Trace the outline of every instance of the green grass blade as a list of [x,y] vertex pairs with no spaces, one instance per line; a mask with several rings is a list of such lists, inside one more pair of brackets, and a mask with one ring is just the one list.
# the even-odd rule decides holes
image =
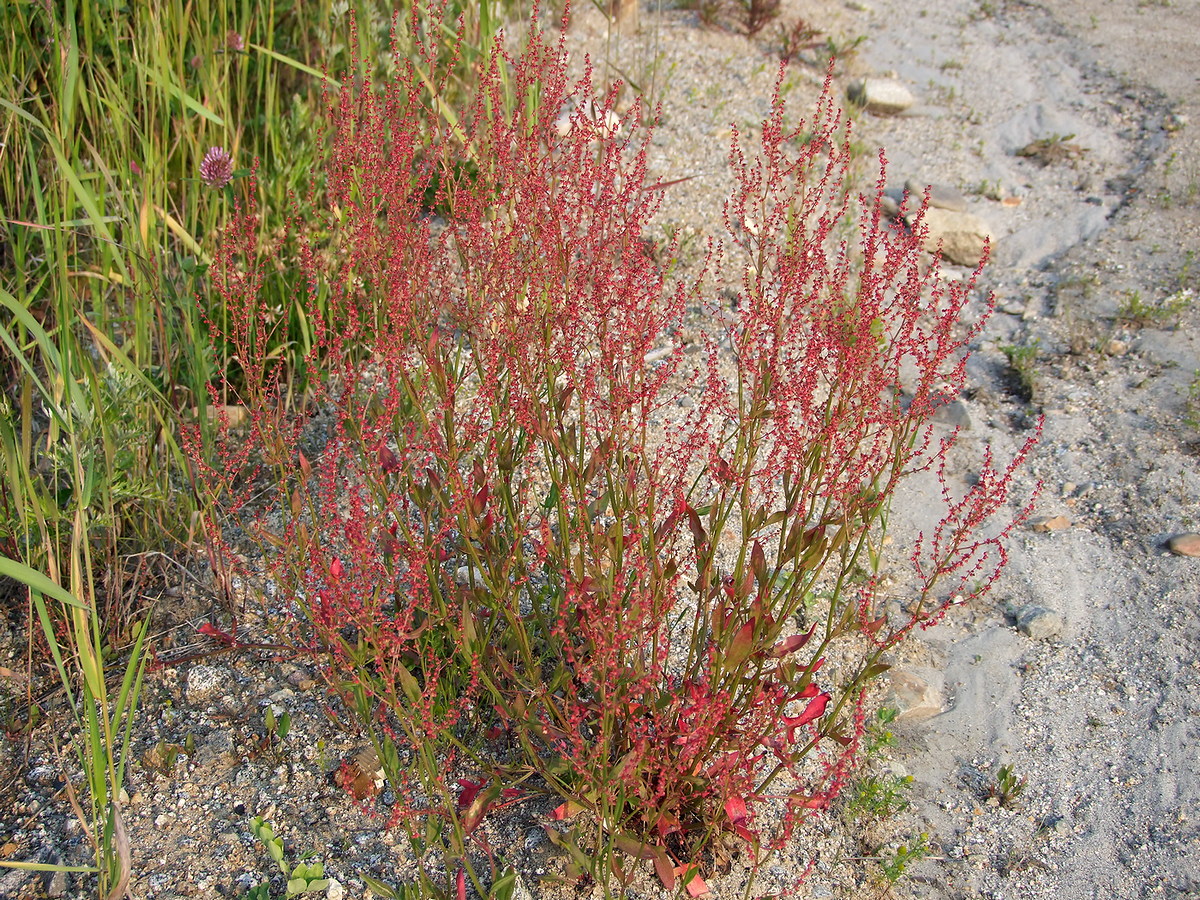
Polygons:
[[18,561],[0,555],[0,574],[22,583],[37,593],[50,596],[68,606],[87,611],[90,607],[77,599],[68,591],[53,581],[46,575]]
[[319,70],[269,48],[256,43],[250,43],[248,47],[297,70],[321,79],[334,88],[340,88],[341,84],[338,80]]

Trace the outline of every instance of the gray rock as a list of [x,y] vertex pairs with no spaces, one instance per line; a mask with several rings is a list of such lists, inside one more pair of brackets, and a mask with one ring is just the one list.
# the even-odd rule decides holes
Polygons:
[[1017,626],[1020,631],[1035,640],[1046,640],[1060,635],[1063,631],[1064,623],[1062,616],[1056,612],[1037,605],[1028,605],[1019,609],[1016,614]]
[[194,705],[202,705],[208,703],[222,691],[230,677],[230,673],[226,669],[205,665],[195,665],[188,671],[185,688],[185,697],[188,703]]
[[[67,891],[67,873],[61,870],[46,872],[45,891],[46,896],[52,898],[63,897]],[[56,856],[50,864],[60,866],[65,865],[64,860],[60,857]]]
[[913,670],[893,668],[886,674],[890,682],[882,705],[898,709],[897,721],[921,721],[939,714],[943,711],[943,701],[944,679],[941,673],[934,670],[923,670],[919,673]]
[[[927,231],[923,246],[929,252],[935,252],[940,245],[940,255],[952,264],[975,267],[981,260],[986,240],[990,241],[994,247],[995,237],[989,226],[980,218],[973,214],[930,207],[925,213],[923,223]],[[908,217],[910,226],[917,218],[915,214]]]
[[876,115],[895,115],[905,111],[914,105],[915,99],[912,93],[901,83],[892,79],[867,78],[854,81],[847,87],[847,98],[853,103]]
[[0,896],[11,897],[18,896],[20,888],[35,877],[35,873],[25,870],[15,869],[0,869]]
[[215,730],[197,747],[194,762],[198,769],[222,769],[233,765],[237,759],[234,749],[232,733],[227,730]]
[[457,568],[455,575],[455,580],[458,585],[463,586],[470,586],[473,580],[476,586],[480,586],[485,583],[484,574],[481,570],[468,565],[464,565]]
[[937,408],[933,415],[933,421],[942,424],[948,425],[961,431],[968,431],[972,429],[972,422],[967,408],[964,402],[960,399],[955,398]]
[[[962,193],[951,187],[939,184],[933,184],[929,186],[929,207],[958,212],[968,212],[968,201]],[[927,186],[909,178],[905,183],[905,188],[909,196],[909,203],[915,203],[918,209],[923,199]]]

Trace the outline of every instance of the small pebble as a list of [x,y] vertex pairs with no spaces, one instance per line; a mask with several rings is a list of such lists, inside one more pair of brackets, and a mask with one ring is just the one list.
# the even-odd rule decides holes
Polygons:
[[1043,516],[1030,520],[1030,527],[1033,532],[1045,532],[1065,530],[1071,527],[1071,521],[1065,516],[1061,515],[1057,515],[1052,517]]
[[1167,543],[1167,547],[1173,554],[1191,557],[1200,557],[1200,534],[1194,533],[1184,533],[1172,537]]

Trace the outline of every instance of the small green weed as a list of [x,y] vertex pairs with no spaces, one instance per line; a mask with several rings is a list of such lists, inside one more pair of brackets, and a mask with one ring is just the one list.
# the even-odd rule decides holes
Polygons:
[[1013,805],[1025,789],[1028,777],[1016,775],[1012,764],[999,766],[994,782],[988,787],[988,799],[994,799],[1003,807],[1009,807]]
[[928,833],[922,832],[907,843],[899,846],[891,853],[880,858],[880,864],[883,875],[887,882],[894,885],[906,872],[910,865],[919,861],[929,855]]
[[1140,290],[1132,290],[1124,292],[1116,317],[1118,321],[1137,327],[1175,325],[1180,314],[1191,305],[1196,293],[1191,288],[1184,288],[1157,301],[1144,299]]
[[1042,167],[1062,162],[1072,162],[1081,158],[1088,151],[1080,145],[1073,142],[1075,134],[1052,134],[1051,136],[1032,141],[1016,151],[1015,156],[1031,159]]
[[[272,827],[260,816],[255,816],[250,822],[252,834],[265,846],[269,854],[287,880],[286,894],[288,898],[304,894],[323,891],[330,885],[330,879],[325,878],[323,864],[319,862],[309,863],[305,861],[312,854],[306,854],[294,867],[290,867],[285,860],[283,842],[282,838],[276,837]],[[268,883],[264,882],[254,887],[244,895],[243,900],[269,900],[270,896]]]
[[[906,795],[912,788],[913,776],[869,773],[854,781],[848,789],[849,800],[846,805],[846,812],[856,818],[886,819],[910,806]],[[884,707],[878,710],[867,731],[864,742],[864,759],[868,762],[878,758],[895,743],[895,736],[888,726],[895,721],[899,711],[891,707]]]
[[1035,340],[1023,345],[1005,345],[1000,348],[1007,358],[1014,394],[1025,403],[1033,403],[1038,388],[1036,367],[1039,351],[1039,341]]
[[885,819],[908,808],[909,804],[907,794],[912,790],[913,776],[881,775],[870,774],[854,782],[850,790],[851,796],[846,810],[857,816]]

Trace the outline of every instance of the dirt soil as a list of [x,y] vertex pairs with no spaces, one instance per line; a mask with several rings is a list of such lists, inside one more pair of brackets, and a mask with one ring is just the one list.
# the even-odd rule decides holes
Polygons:
[[[1027,498],[1040,480],[1035,523],[1014,536],[1007,572],[988,599],[956,613],[896,658],[891,701],[902,710],[894,747],[875,764],[881,777],[913,776],[909,809],[869,826],[833,815],[765,869],[755,894],[791,897],[1052,898],[1200,898],[1200,559],[1169,552],[1167,540],[1200,529],[1199,415],[1189,401],[1199,362],[1200,284],[1200,90],[1196,61],[1200,4],[1184,0],[1056,0],[1040,4],[982,0],[872,0],[836,6],[814,0],[788,0],[779,23],[803,19],[822,32],[802,49],[783,92],[799,116],[813,103],[823,78],[823,41],[844,52],[835,83],[839,93],[859,77],[890,77],[911,91],[915,104],[901,115],[856,114],[865,172],[877,147],[886,147],[893,193],[909,181],[957,190],[996,238],[983,283],[997,303],[971,364],[969,389],[947,416],[963,435],[962,480],[987,445],[1006,460],[1044,414],[1043,440],[1016,493]],[[313,671],[263,654],[222,655],[166,667],[150,676],[129,770],[126,809],[135,869],[131,892],[135,898],[237,897],[278,872],[249,833],[248,817],[261,813],[285,839],[288,860],[314,849],[338,882],[328,898],[368,896],[361,872],[397,884],[408,871],[396,837],[372,819],[328,775],[363,746],[352,725],[337,718]],[[668,192],[660,222],[686,228],[695,248],[718,227],[730,123],[751,134],[768,109],[780,44],[771,25],[756,39],[700,24],[695,12],[642,10],[640,34],[611,41],[595,11],[582,11],[570,34],[571,45],[615,66],[665,104],[653,165],[665,179],[691,177]],[[56,757],[43,727],[24,762],[21,743],[0,742],[0,857],[87,864],[87,846],[66,802]],[[194,631],[215,612],[205,586],[186,578],[157,602],[160,649],[169,659],[210,648]],[[526,809],[498,824],[491,838],[535,874],[557,864],[540,826],[550,809]],[[0,898],[85,895],[78,878],[0,870]],[[931,484],[917,482],[896,502],[897,541],[928,524]],[[893,885],[884,877],[883,865],[923,835],[927,852]],[[282,741],[263,740],[267,707],[292,715],[292,732]],[[1022,791],[997,797],[1001,764],[1026,781]],[[737,872],[711,883],[715,898],[742,896]],[[523,878],[515,897],[571,897]],[[16,686],[22,645],[13,630],[5,670]],[[630,896],[665,896],[648,876]],[[265,634],[252,612],[244,635]]]

